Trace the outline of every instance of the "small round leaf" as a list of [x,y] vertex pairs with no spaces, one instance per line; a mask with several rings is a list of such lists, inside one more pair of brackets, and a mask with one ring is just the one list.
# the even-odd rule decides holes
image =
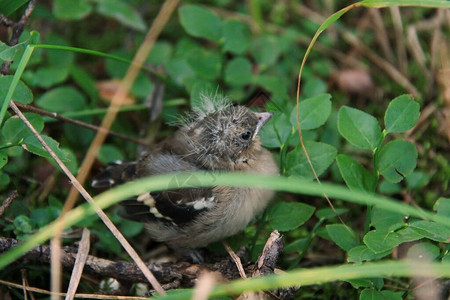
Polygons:
[[404,132],[412,128],[417,121],[419,117],[420,113],[420,106],[417,102],[413,100],[411,96],[407,95],[401,95],[391,101],[386,111],[385,116],[385,121],[386,131],[390,133],[397,133]]

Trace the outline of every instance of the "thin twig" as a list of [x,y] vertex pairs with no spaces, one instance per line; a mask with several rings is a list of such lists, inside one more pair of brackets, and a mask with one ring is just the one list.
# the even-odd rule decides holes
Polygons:
[[83,230],[82,238],[79,244],[78,250],[75,263],[70,280],[69,285],[65,299],[66,300],[70,300],[74,299],[85,264],[88,257],[90,246],[90,232],[86,227]]
[[70,118],[62,116],[56,113],[47,111],[30,105],[25,104],[15,101],[14,103],[22,110],[39,114],[40,115],[46,116],[65,122],[77,125],[78,126],[97,131],[105,131],[107,135],[115,136],[124,140],[127,140],[132,142],[138,144],[145,146],[149,146],[149,144],[142,140],[135,138],[119,133],[111,131],[105,130],[104,128],[77,120]]
[[17,190],[15,190],[11,192],[3,202],[1,206],[0,207],[0,217],[1,217],[6,209],[7,209],[14,199],[18,197],[18,193]]
[[236,254],[225,241],[222,241],[222,243],[229,254],[235,263],[241,277],[243,278],[247,278],[242,264],[240,258]]
[[407,64],[408,66],[407,57],[405,43],[404,32],[402,20],[400,10],[400,8],[396,6],[389,7],[392,18],[394,30],[395,38],[395,42],[397,55],[397,59],[400,70],[405,75],[407,71]]
[[[131,300],[143,300],[148,299],[148,297],[144,297],[122,296],[113,295],[91,294],[82,294],[81,293],[74,295],[77,297],[75,298],[86,299],[90,299],[113,300],[124,299]],[[50,291],[38,288],[27,286],[26,285],[25,289],[30,292],[38,293],[43,294],[49,295],[53,294]],[[23,285],[17,284],[18,283],[9,282],[4,280],[0,280],[0,284],[6,285],[6,286],[19,289],[23,289]],[[60,297],[62,296],[66,296],[66,293],[59,293],[56,295]]]
[[121,244],[130,256],[138,266],[155,289],[160,295],[165,295],[165,292],[154,276],[147,267],[136,252],[121,233],[107,216],[101,208],[95,203],[90,195],[79,182],[54,152],[47,144],[33,126],[13,102],[9,104],[12,109],[24,123],[32,132],[45,149],[60,167],[70,180],[73,185],[94,209],[100,218]]

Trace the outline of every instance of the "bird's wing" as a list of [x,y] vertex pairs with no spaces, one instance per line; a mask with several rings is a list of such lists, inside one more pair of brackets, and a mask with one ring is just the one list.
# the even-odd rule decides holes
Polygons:
[[[197,188],[199,181],[195,176],[174,176],[169,184],[180,187],[178,188],[142,194],[135,198],[121,202],[124,209],[121,211],[121,215],[132,220],[145,222],[158,220],[180,224],[193,221],[198,215],[213,207],[216,203],[216,199],[213,194],[213,188]],[[197,171],[200,169],[188,161],[182,160],[178,155],[164,154],[152,154],[147,156],[138,163],[136,171],[137,177],[142,177],[161,174],[179,172]]]

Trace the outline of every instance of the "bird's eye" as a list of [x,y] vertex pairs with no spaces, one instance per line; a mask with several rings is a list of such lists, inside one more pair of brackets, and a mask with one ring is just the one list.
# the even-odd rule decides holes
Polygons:
[[244,132],[241,136],[242,139],[247,140],[251,137],[252,133],[249,131],[245,131],[247,132]]

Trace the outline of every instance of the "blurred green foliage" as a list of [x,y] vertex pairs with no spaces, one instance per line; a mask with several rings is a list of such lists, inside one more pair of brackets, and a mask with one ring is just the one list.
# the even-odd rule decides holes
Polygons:
[[[261,131],[261,140],[276,156],[283,176],[296,176],[313,180],[317,176],[324,180],[343,182],[351,189],[397,196],[408,195],[419,205],[450,217],[448,186],[450,171],[448,167],[448,144],[437,132],[438,124],[431,124],[424,134],[403,137],[418,121],[421,107],[443,105],[442,94],[437,100],[429,87],[437,83],[417,73],[422,67],[414,60],[407,60],[406,76],[421,94],[416,100],[411,97],[400,83],[389,78],[361,53],[349,68],[344,57],[354,49],[339,38],[342,32],[357,35],[359,42],[375,52],[381,51],[376,30],[362,30],[356,24],[364,19],[355,13],[338,20],[319,40],[304,68],[298,113],[306,155],[299,140],[295,94],[298,69],[308,43],[319,25],[317,14],[305,19],[301,10],[309,9],[325,17],[342,7],[347,1],[320,1],[324,8],[312,1],[290,2],[213,0],[183,3],[164,30],[146,61],[164,79],[156,81],[152,73],[141,71],[130,92],[130,98],[139,109],[119,115],[113,127],[114,131],[153,142],[167,136],[174,129],[163,125],[199,102],[199,94],[223,91],[235,102],[248,105],[259,90],[270,96],[270,101],[262,104],[275,115]],[[132,0],[78,0],[55,0],[38,4],[17,47],[0,44],[0,60],[12,61],[11,74],[16,71],[26,46],[35,48],[12,99],[63,115],[78,112],[78,119],[90,123],[99,123],[104,112],[91,114],[95,109],[107,107],[99,82],[123,77],[129,65],[122,61],[83,54],[71,49],[51,49],[51,45],[85,48],[131,60],[160,6],[160,2]],[[304,255],[319,253],[333,258],[332,262],[353,263],[379,260],[390,255],[398,246],[408,242],[418,241],[407,253],[413,257],[429,256],[432,260],[448,261],[450,236],[448,227],[424,220],[418,220],[372,207],[343,207],[343,202],[333,201],[336,209],[331,209],[323,199],[278,195],[277,201],[244,232],[229,240],[235,246],[246,245],[255,260],[271,229],[283,231],[286,245],[281,267],[296,268],[306,259]],[[0,189],[3,195],[15,188],[21,193],[0,222],[4,236],[23,239],[58,217],[69,186],[50,158],[20,119],[7,113],[1,128],[0,145]],[[26,113],[27,118],[75,174],[93,137],[93,131],[70,124],[56,123],[35,113]],[[356,289],[361,299],[400,299],[409,293],[401,291],[407,283],[390,282],[387,290],[383,278],[367,278],[336,285],[330,284],[317,291],[317,287],[303,288],[299,299],[326,299],[336,294],[343,298],[354,297]],[[100,151],[96,168],[115,160],[134,159],[141,148],[131,142],[110,137]],[[94,252],[112,257],[123,256],[120,245],[96,218],[92,216],[77,226],[88,226],[98,238]],[[156,121],[151,121],[144,103],[159,85],[164,85],[163,111]],[[127,238],[136,239],[143,233],[143,225],[118,218],[115,208],[108,212]],[[405,11],[403,22],[409,24],[435,13],[434,9],[412,8]],[[0,77],[0,105],[11,85],[12,75]],[[22,14],[26,0],[15,6],[0,6],[11,17]],[[342,83],[343,71],[356,66],[364,71]],[[382,12],[384,25],[391,30],[392,24],[388,13]],[[42,34],[39,42],[29,39],[31,29]],[[420,35],[421,42],[428,46],[429,37]],[[38,43],[48,45],[49,49],[32,46]],[[355,82],[363,87],[349,88]],[[43,195],[46,185],[53,187]],[[449,28],[438,28],[448,34]],[[432,47],[425,46],[428,55]],[[0,276],[8,276],[2,269]],[[396,66],[401,62],[390,62]]]

